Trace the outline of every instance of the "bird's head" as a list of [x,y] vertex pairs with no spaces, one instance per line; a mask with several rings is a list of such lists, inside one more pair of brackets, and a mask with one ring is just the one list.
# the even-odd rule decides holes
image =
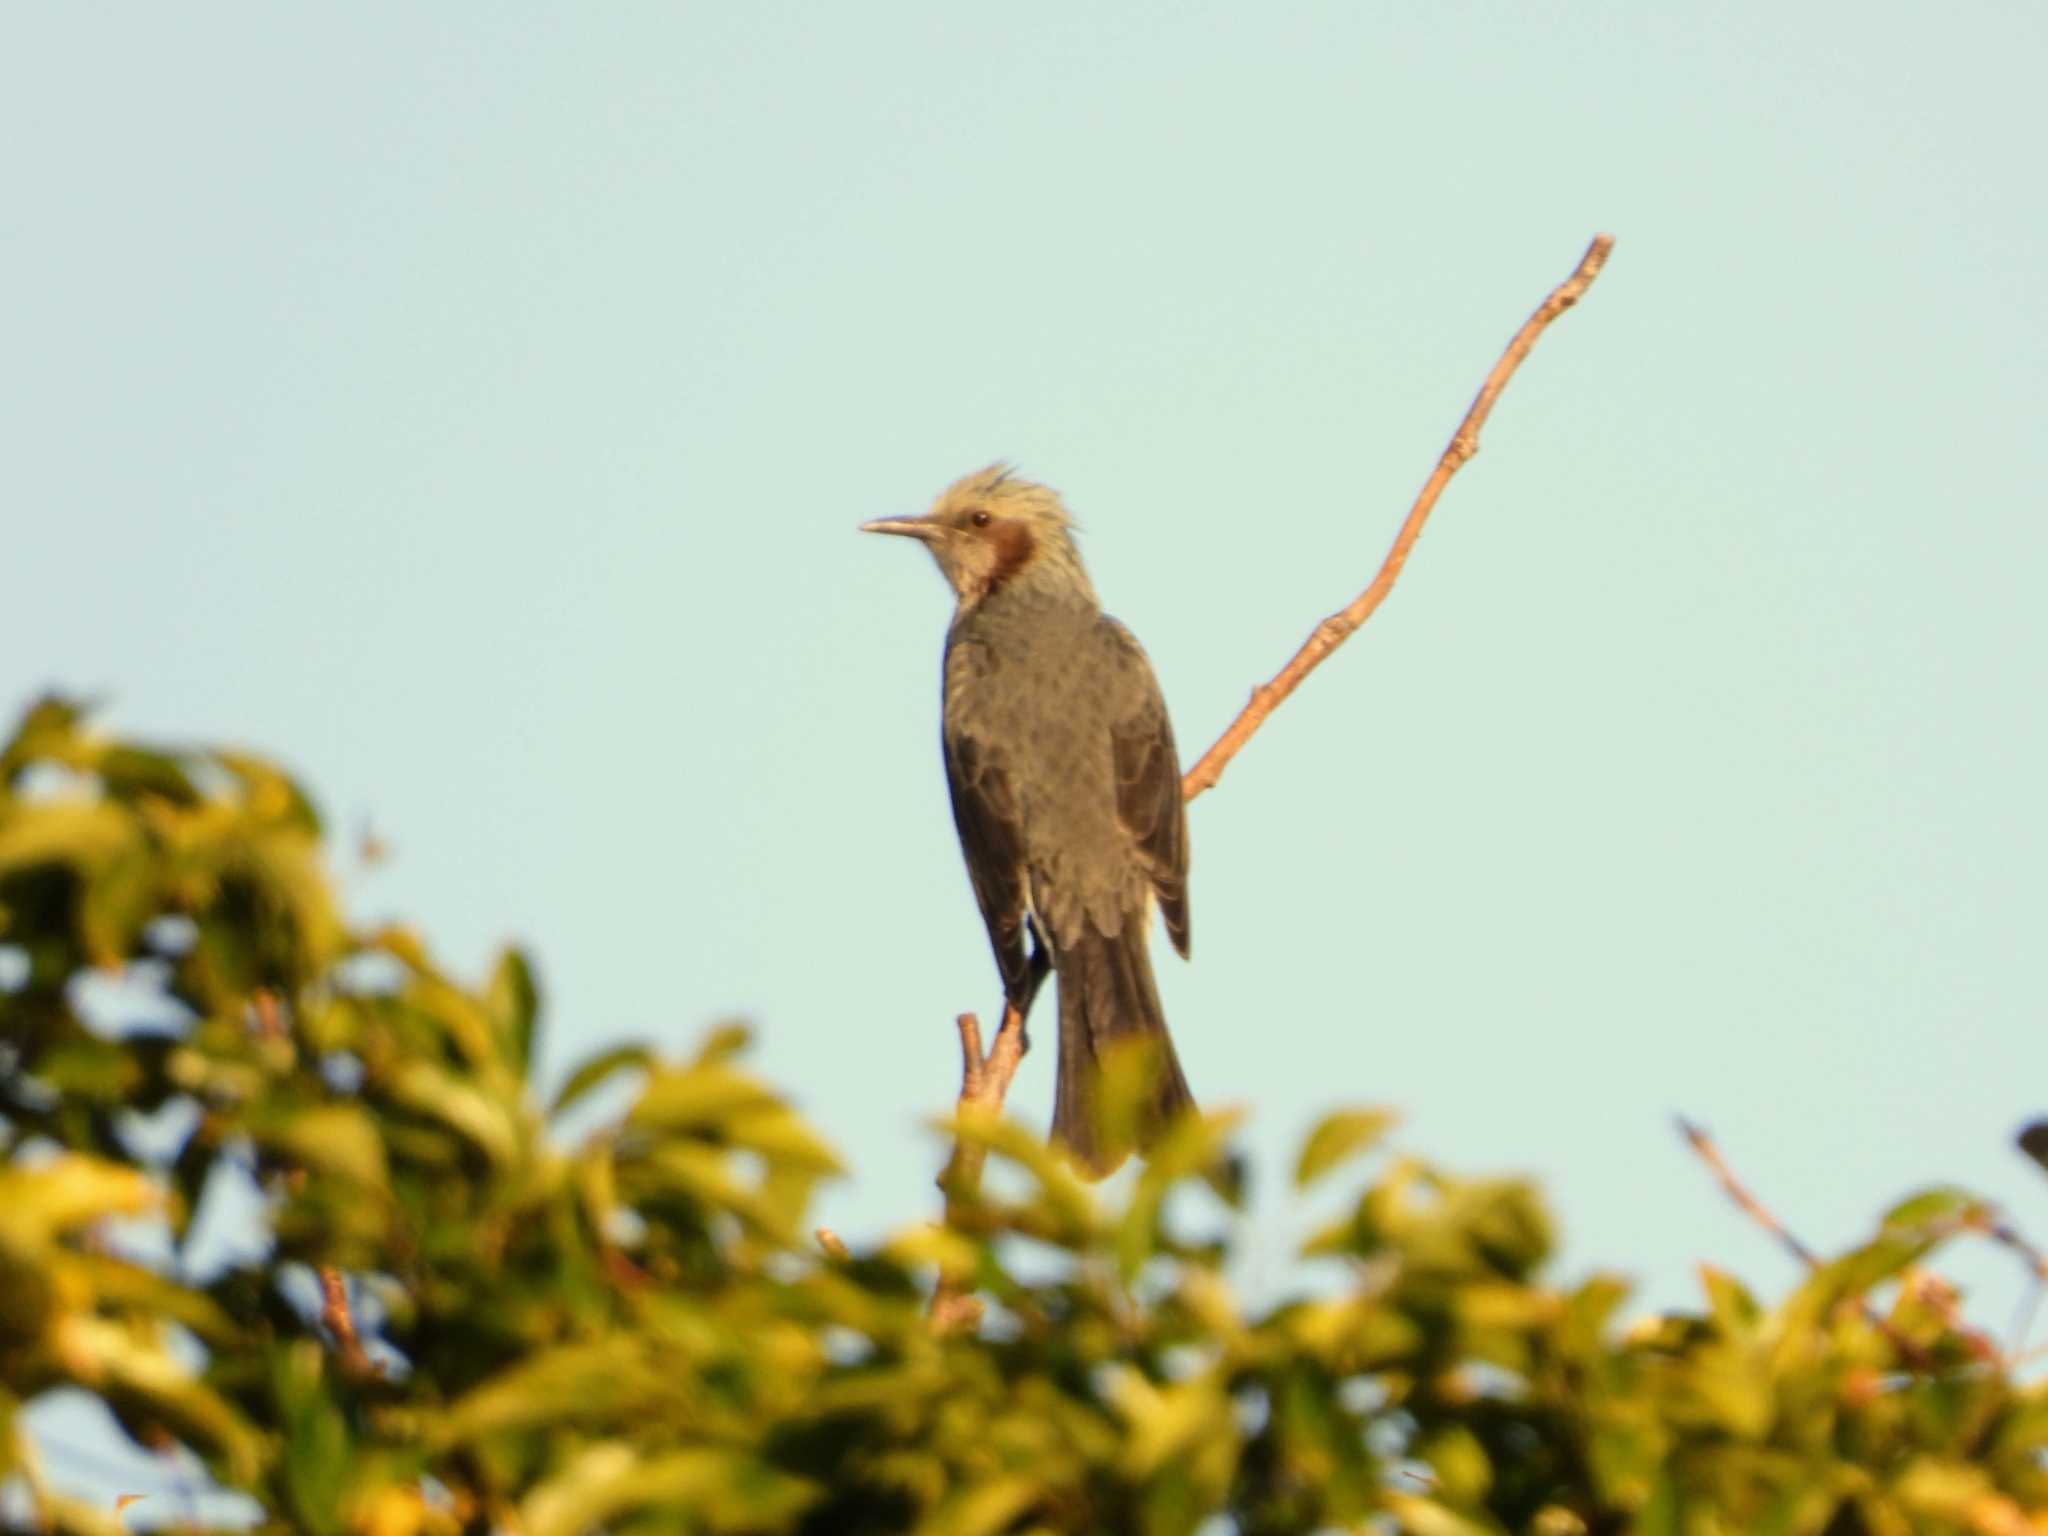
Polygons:
[[1038,586],[1096,601],[1072,538],[1073,522],[1054,490],[1020,478],[1000,463],[961,478],[940,495],[930,512],[922,516],[877,519],[860,525],[863,531],[909,536],[925,543],[963,607],[1006,587]]

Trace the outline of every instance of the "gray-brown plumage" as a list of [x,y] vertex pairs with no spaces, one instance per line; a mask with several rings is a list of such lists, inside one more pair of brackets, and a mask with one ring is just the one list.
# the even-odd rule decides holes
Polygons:
[[1007,1000],[1026,1014],[1049,961],[1058,983],[1060,1025],[1054,1134],[1090,1172],[1106,1175],[1131,1150],[1097,1114],[1102,1059],[1114,1042],[1134,1036],[1156,1040],[1156,1081],[1135,1131],[1143,1148],[1192,1100],[1169,1038],[1149,962],[1148,915],[1156,900],[1175,948],[1188,954],[1187,836],[1177,757],[1163,699],[1147,658],[1127,629],[1103,613],[1071,538],[1071,521],[1056,493],[995,466],[958,480],[925,516],[878,520],[862,527],[924,541],[958,598],[945,647],[942,740],[954,815],[973,888],[986,923]]

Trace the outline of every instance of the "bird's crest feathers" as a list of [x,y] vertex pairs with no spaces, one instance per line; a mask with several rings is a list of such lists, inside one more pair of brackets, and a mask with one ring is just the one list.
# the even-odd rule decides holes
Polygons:
[[934,515],[945,516],[982,507],[997,515],[1020,518],[1040,525],[1050,525],[1068,533],[1078,526],[1055,489],[1024,478],[1007,462],[998,461],[958,479],[941,494],[933,508]]

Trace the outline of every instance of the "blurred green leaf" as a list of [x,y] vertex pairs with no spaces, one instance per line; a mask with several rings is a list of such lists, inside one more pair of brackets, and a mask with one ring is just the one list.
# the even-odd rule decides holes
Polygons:
[[530,1068],[536,1027],[540,1011],[540,993],[529,958],[519,948],[509,947],[501,951],[486,991],[485,1003],[505,1043],[507,1060],[522,1073]]
[[1384,1506],[1394,1521],[1394,1528],[1406,1536],[1499,1536],[1499,1527],[1464,1516],[1435,1500],[1400,1492],[1389,1492],[1384,1497]]
[[96,1389],[115,1403],[143,1410],[189,1444],[220,1464],[223,1476],[244,1484],[256,1476],[266,1453],[261,1435],[229,1403],[194,1377],[148,1330],[123,1326],[74,1313],[59,1322],[53,1348],[78,1383]]
[[698,1067],[714,1066],[743,1053],[751,1046],[752,1030],[743,1022],[727,1022],[707,1032],[691,1065]]
[[648,1069],[656,1062],[652,1048],[636,1043],[627,1043],[599,1052],[579,1064],[559,1090],[549,1108],[550,1118],[560,1115],[622,1071]]
[[139,843],[141,828],[132,815],[118,806],[98,800],[56,799],[17,804],[0,812],[0,874],[44,864],[69,865],[90,875]]
[[373,1117],[360,1105],[336,1103],[295,1110],[265,1130],[263,1139],[295,1164],[336,1175],[357,1187],[365,1197],[382,1198],[388,1196],[388,1175],[384,1148]]
[[1490,1488],[1493,1476],[1490,1460],[1482,1443],[1468,1426],[1453,1423],[1424,1438],[1417,1450],[1434,1474],[1438,1491],[1451,1505],[1468,1508],[1480,1505]]
[[829,1147],[794,1111],[778,1102],[734,1115],[724,1123],[725,1140],[731,1145],[758,1153],[772,1165],[782,1165],[822,1176],[842,1173],[842,1165]]
[[119,1042],[81,1034],[55,1044],[38,1059],[38,1080],[54,1091],[69,1098],[97,1103],[120,1103],[137,1093],[145,1073],[138,1052]]
[[1737,1339],[1745,1338],[1753,1332],[1761,1316],[1761,1311],[1754,1299],[1731,1275],[1710,1265],[1701,1265],[1700,1273],[1712,1314],[1724,1332]]
[[1244,1118],[1243,1110],[1231,1109],[1203,1114],[1198,1112],[1182,1116],[1158,1143],[1147,1160],[1118,1227],[1118,1257],[1123,1276],[1128,1280],[1155,1250],[1161,1212],[1167,1195],[1178,1182],[1207,1170],[1221,1161],[1231,1135]]
[[40,759],[63,759],[70,744],[76,737],[92,705],[51,692],[36,700],[26,709],[6,747],[0,751],[0,770],[9,778],[27,763]]
[[160,797],[186,807],[196,805],[201,798],[183,763],[173,754],[124,743],[115,743],[98,754],[93,766],[110,793],[117,798],[130,799],[148,795]]
[[1400,1118],[1394,1112],[1375,1109],[1348,1109],[1332,1113],[1317,1124],[1304,1143],[1298,1158],[1294,1176],[1296,1188],[1307,1188],[1346,1161],[1369,1150],[1379,1142]]
[[79,925],[89,958],[103,967],[115,968],[130,954],[145,923],[156,914],[160,902],[155,862],[141,838],[130,841],[91,871],[80,904]]
[[414,1058],[401,1066],[392,1082],[393,1101],[414,1112],[436,1121],[458,1134],[498,1169],[510,1169],[521,1157],[522,1138],[511,1109],[468,1081],[426,1059]]
[[970,1107],[934,1124],[960,1141],[984,1148],[1030,1175],[1037,1189],[1034,1205],[1042,1217],[1042,1229],[1037,1235],[1054,1242],[1080,1243],[1102,1230],[1102,1217],[1086,1182],[1077,1174],[1069,1157],[1046,1142],[1042,1136],[1019,1125]]
[[1885,1229],[1922,1228],[1934,1223],[1954,1222],[1981,1207],[1981,1202],[1966,1191],[1952,1187],[1942,1187],[1921,1192],[1897,1204],[1884,1215],[1881,1224]]
[[738,1115],[774,1108],[776,1101],[773,1094],[755,1078],[719,1063],[702,1063],[680,1068],[658,1068],[650,1072],[638,1098],[625,1117],[627,1126],[670,1131],[717,1132]]
[[323,829],[314,804],[295,780],[275,765],[253,754],[230,751],[216,751],[212,758],[240,782],[243,800],[253,816],[263,823],[283,826],[310,839],[319,837]]
[[270,1383],[283,1441],[282,1493],[299,1528],[315,1535],[338,1530],[354,1444],[346,1420],[334,1394],[321,1347],[311,1338],[292,1341],[272,1358]]
[[1234,1434],[1233,1409],[1220,1381],[1210,1372],[1168,1385],[1156,1385],[1131,1368],[1113,1371],[1108,1388],[1109,1399],[1125,1422],[1129,1432],[1122,1452],[1123,1465],[1131,1476],[1142,1479],[1153,1475],[1170,1459],[1217,1437],[1231,1438]]
[[1041,1490],[1035,1480],[1027,1476],[1005,1476],[988,1479],[956,1492],[936,1509],[930,1518],[916,1528],[916,1536],[992,1536],[1012,1528],[1015,1521],[1039,1498]]
[[37,1166],[0,1168],[0,1219],[17,1230],[32,1231],[47,1239],[110,1216],[137,1216],[160,1206],[163,1197],[161,1189],[142,1172],[97,1157],[66,1155]]
[[430,1428],[432,1443],[447,1446],[506,1430],[553,1424],[599,1424],[676,1406],[687,1384],[670,1378],[657,1367],[645,1340],[622,1333],[534,1352],[451,1406]]

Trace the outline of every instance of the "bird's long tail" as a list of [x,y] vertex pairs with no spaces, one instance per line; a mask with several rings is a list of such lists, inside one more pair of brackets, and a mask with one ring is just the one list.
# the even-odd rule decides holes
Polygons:
[[[1119,936],[1102,935],[1091,928],[1079,941],[1062,945],[1054,960],[1059,996],[1059,1039],[1053,1135],[1092,1176],[1100,1178],[1114,1171],[1134,1148],[1148,1150],[1178,1114],[1195,1106],[1168,1033],[1150,965],[1146,913],[1134,913]],[[1139,1100],[1135,1122],[1121,1127],[1110,1122],[1126,1117],[1105,1113],[1102,1092],[1106,1066],[1126,1042],[1149,1042],[1152,1081]]]

